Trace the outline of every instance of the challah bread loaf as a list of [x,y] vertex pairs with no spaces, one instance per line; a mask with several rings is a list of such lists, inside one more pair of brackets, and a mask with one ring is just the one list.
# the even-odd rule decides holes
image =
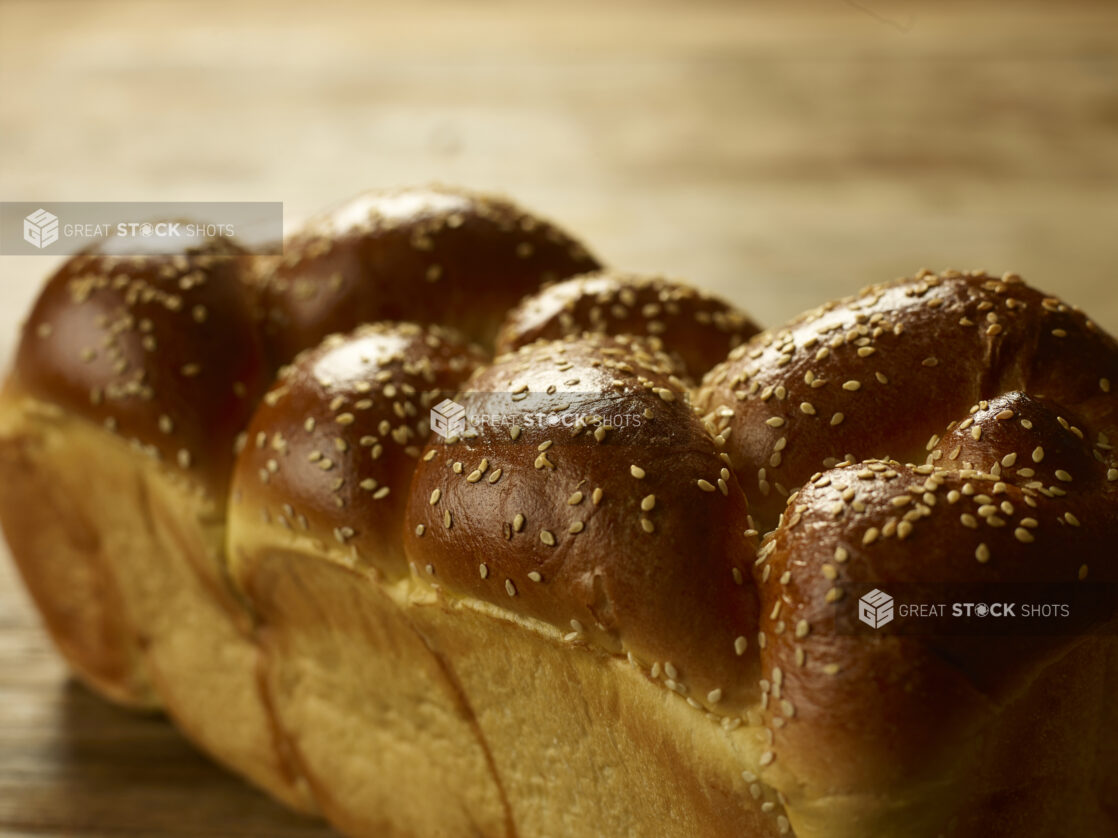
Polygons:
[[[1080,313],[1010,277],[943,272],[876,287],[761,334],[728,306],[670,282],[603,273],[539,285],[598,267],[572,239],[503,202],[439,188],[363,197],[295,234],[284,258],[248,260],[227,241],[198,241],[180,256],[123,257],[112,239],[62,267],[36,304],[0,401],[0,522],[50,631],[76,670],[99,691],[129,705],[164,706],[188,737],[290,806],[321,812],[347,836],[617,836],[873,838],[1108,838],[1118,832],[1118,662],[1113,609],[1043,636],[923,630],[904,614],[873,630],[857,624],[857,598],[870,591],[1073,589],[1103,596],[1117,584],[1118,436],[1118,344]],[[501,322],[501,355],[486,366],[485,351]],[[693,392],[688,385],[727,352]]]
[[[452,673],[405,616],[410,586],[400,533],[412,473],[427,437],[430,409],[452,394],[485,356],[442,328],[402,324],[374,324],[346,336],[332,335],[284,369],[254,418],[234,478],[229,525],[229,555],[235,577],[252,604],[265,657],[264,679],[277,722],[324,815],[349,835],[506,835],[503,797]],[[431,788],[439,789],[440,803],[432,806]]]
[[761,330],[749,317],[723,301],[678,281],[613,271],[600,271],[551,284],[523,300],[508,315],[498,334],[497,353],[503,353],[539,340],[576,336],[584,332],[614,335],[629,334],[641,336],[654,348],[668,351],[690,377],[697,380],[714,365],[724,360],[729,351]]
[[362,323],[394,319],[454,327],[490,348],[505,311],[542,283],[599,268],[599,264],[578,242],[552,224],[499,197],[444,187],[431,187],[367,192],[313,219],[285,242],[283,257],[260,257],[258,269],[264,337],[271,356],[281,364],[329,334],[348,331]]
[[285,762],[260,696],[256,678],[258,652],[250,637],[251,621],[227,584],[224,554],[224,515],[235,440],[271,377],[255,334],[241,276],[247,258],[227,240],[190,241],[181,255],[118,255],[136,243],[110,238],[68,261],[48,282],[28,319],[0,405],[0,520],[22,574],[58,647],[82,679],[111,699],[138,706],[162,705],[188,735],[209,753],[293,806],[307,805]]

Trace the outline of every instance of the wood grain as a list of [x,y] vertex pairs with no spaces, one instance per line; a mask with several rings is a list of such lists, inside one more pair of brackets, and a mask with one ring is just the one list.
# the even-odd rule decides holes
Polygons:
[[[0,2],[0,198],[7,200],[283,200],[289,226],[315,209],[370,186],[442,181],[505,191],[578,231],[609,263],[684,277],[733,299],[770,325],[831,297],[925,266],[1011,270],[1081,306],[1111,331],[1118,331],[1118,41],[1118,6],[1112,3],[923,4],[894,0],[804,4],[590,2],[357,3],[15,2]],[[0,833],[10,836],[325,835],[326,830],[299,821],[196,756],[161,719],[128,717],[67,682],[5,560],[0,556]],[[6,365],[19,323],[43,276],[58,262],[50,257],[0,257],[0,364]]]

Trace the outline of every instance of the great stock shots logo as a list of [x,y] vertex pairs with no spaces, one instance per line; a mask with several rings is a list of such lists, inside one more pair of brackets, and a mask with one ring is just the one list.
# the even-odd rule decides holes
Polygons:
[[451,399],[445,399],[431,409],[430,416],[431,429],[437,434],[445,439],[459,436],[464,432],[466,425],[465,408]]
[[252,253],[282,254],[283,211],[281,202],[0,202],[0,255],[60,255],[80,253],[94,244],[117,257],[178,254],[191,249],[207,246],[211,239],[223,238]]
[[[521,439],[521,432],[541,429],[574,441],[586,433],[600,443],[612,435],[636,431],[650,418],[646,412],[626,411],[624,400],[615,396],[587,399],[586,394],[575,391],[562,392],[551,389],[544,393],[530,393],[526,384],[508,393],[462,393],[458,395],[469,407],[447,398],[430,409],[430,429],[448,443],[476,438],[482,431],[506,433],[510,443]],[[556,440],[548,439],[547,445]]]
[[859,620],[872,628],[879,628],[894,620],[894,601],[892,597],[876,588],[859,598],[858,615]]
[[28,243],[39,249],[45,248],[59,239],[59,220],[57,216],[44,209],[40,208],[34,212],[26,216],[23,223],[23,239]]

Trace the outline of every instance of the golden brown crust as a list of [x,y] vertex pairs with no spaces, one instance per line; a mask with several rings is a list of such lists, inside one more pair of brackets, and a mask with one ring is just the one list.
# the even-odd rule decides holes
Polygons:
[[366,556],[380,572],[394,578],[406,573],[400,530],[411,477],[428,434],[430,409],[450,395],[485,358],[479,349],[447,329],[403,323],[379,323],[363,326],[348,335],[333,335],[280,371],[277,382],[265,396],[245,436],[234,479],[235,501],[258,512],[267,523],[319,540],[325,552],[327,543],[351,550],[356,560]]
[[557,227],[500,197],[440,187],[367,192],[314,219],[285,243],[283,258],[258,260],[265,338],[275,362],[283,363],[331,333],[348,331],[361,323],[388,320],[433,323],[453,327],[485,345],[492,345],[494,334],[507,309],[542,283],[595,269],[600,265],[581,245]]
[[614,653],[631,653],[668,684],[704,706],[740,707],[753,685],[746,677],[752,656],[743,656],[756,623],[756,605],[745,579],[754,556],[745,498],[687,403],[686,393],[666,357],[648,351],[636,339],[589,336],[579,339],[537,343],[505,356],[473,378],[456,400],[466,409],[467,430],[460,436],[430,442],[412,484],[405,530],[405,550],[418,575],[454,594],[472,597],[585,637]]
[[771,527],[789,495],[814,472],[846,460],[891,457],[903,462],[923,461],[926,441],[977,402],[1017,389],[1075,409],[1104,430],[1118,422],[1118,404],[1109,382],[1118,382],[1118,345],[1078,310],[1023,284],[1017,276],[994,277],[948,271],[941,275],[923,272],[915,278],[869,288],[859,295],[805,314],[783,328],[765,332],[732,352],[728,360],[709,372],[695,400],[725,443],[760,524]]
[[503,353],[542,339],[570,337],[586,332],[614,335],[627,334],[642,336],[655,348],[664,350],[678,359],[688,375],[697,380],[708,370],[726,357],[728,352],[760,331],[759,327],[746,315],[724,301],[682,283],[662,278],[609,271],[599,271],[552,284],[524,300],[509,313],[498,335],[497,352]]
[[24,328],[16,357],[13,388],[50,402],[137,443],[141,450],[197,478],[222,495],[232,463],[232,445],[271,376],[253,327],[246,285],[242,279],[247,257],[225,239],[201,239],[178,255],[119,256],[123,243],[110,237],[67,261],[44,287]]

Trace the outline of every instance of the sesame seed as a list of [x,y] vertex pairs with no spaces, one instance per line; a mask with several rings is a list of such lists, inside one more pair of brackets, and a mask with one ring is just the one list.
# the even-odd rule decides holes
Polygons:
[[1032,459],[1034,463],[1039,463],[1043,461],[1045,453],[1043,447],[1037,446],[1034,450],[1032,454]]
[[530,571],[528,574],[528,578],[532,581],[537,583],[542,581],[542,575],[537,571]]
[[654,494],[649,494],[642,499],[641,506],[642,511],[650,511],[655,507],[656,499]]
[[774,416],[766,420],[765,424],[771,427],[775,428],[783,426],[786,422],[785,418]]
[[335,420],[337,424],[344,425],[351,425],[355,420],[354,414],[346,412],[338,415]]
[[1055,470],[1055,475],[1060,481],[1065,482],[1072,482],[1073,478],[1067,471],[1061,469]]
[[1019,526],[1015,531],[1014,534],[1017,540],[1023,543],[1031,543],[1035,540],[1033,535],[1029,530]]
[[578,505],[583,499],[583,493],[580,491],[576,491],[572,493],[568,499],[568,505]]
[[429,505],[436,505],[439,501],[441,497],[441,488],[435,488],[432,492],[429,499]]
[[646,533],[650,533],[654,532],[655,527],[652,521],[648,518],[642,516],[640,519],[640,523],[642,528]]
[[832,676],[837,675],[840,670],[839,664],[832,663],[824,666],[823,668],[823,672],[828,675]]
[[489,574],[489,570],[486,563],[481,563],[479,566],[479,574],[481,579],[486,580]]
[[377,481],[371,478],[365,478],[360,483],[360,488],[366,491],[374,491],[377,487]]
[[990,557],[990,551],[985,543],[980,543],[976,549],[975,556],[978,562],[985,563],[989,561]]
[[802,619],[797,622],[795,630],[795,638],[802,638],[807,636],[810,630],[810,626],[807,620]]
[[903,540],[907,538],[913,531],[913,524],[906,520],[900,522],[897,527],[897,533],[898,539]]
[[715,486],[708,481],[700,478],[696,481],[698,486],[702,491],[707,492],[715,492]]
[[420,523],[415,527],[415,533],[417,537],[421,537],[425,534],[426,528],[424,524]]
[[865,532],[862,544],[866,545],[870,544],[877,540],[880,533],[879,529],[872,527]]
[[190,468],[191,464],[191,453],[186,449],[180,449],[177,453],[177,460],[180,467],[184,469]]
[[832,417],[830,421],[830,426],[836,426],[842,423],[844,419],[844,414],[840,412],[836,412]]
[[864,347],[860,347],[857,351],[857,355],[860,357],[868,357],[875,353],[876,349],[874,347],[866,346]]
[[1088,565],[1084,563],[1080,567],[1078,571],[1078,579],[1082,581],[1087,578],[1088,572]]
[[720,702],[722,698],[722,690],[717,688],[708,692],[707,697],[709,703],[716,704]]
[[761,756],[759,762],[760,766],[768,766],[773,762],[775,758],[775,754],[771,751],[765,751]]
[[647,475],[644,469],[634,464],[630,466],[630,472],[633,477],[637,479],[642,479]]
[[803,402],[800,406],[800,411],[807,415],[815,415],[816,411],[814,407],[811,403],[807,402]]
[[540,538],[541,542],[548,546],[553,546],[556,544],[556,540],[553,534],[547,530],[542,530],[540,533]]
[[826,603],[835,603],[843,597],[843,590],[837,587],[833,587],[828,590],[824,598]]
[[748,641],[744,636],[738,636],[734,642],[734,647],[736,655],[740,656],[744,654],[747,649]]
[[449,529],[453,526],[453,518],[451,513],[449,510],[444,513],[444,528]]
[[526,520],[523,514],[519,513],[514,517],[512,525],[515,532],[520,532],[523,528]]
[[849,391],[856,391],[860,389],[861,385],[860,381],[854,380],[849,380],[844,382],[842,386],[843,389]]
[[592,494],[592,503],[597,506],[601,501],[603,496],[603,492],[601,488],[595,488]]
[[1105,393],[1109,393],[1111,388],[1110,381],[1106,378],[1102,378],[1099,382],[1100,389]]
[[583,522],[579,521],[574,521],[569,527],[568,532],[571,534],[577,534],[583,531],[584,527]]
[[834,555],[835,561],[840,563],[844,562],[849,558],[849,554],[845,547],[840,546],[836,548]]
[[505,587],[506,591],[510,597],[516,596],[517,590],[515,585],[511,579],[505,579]]
[[390,492],[390,487],[386,486],[383,486],[375,492],[374,491],[373,498],[375,500],[379,500],[387,497]]

